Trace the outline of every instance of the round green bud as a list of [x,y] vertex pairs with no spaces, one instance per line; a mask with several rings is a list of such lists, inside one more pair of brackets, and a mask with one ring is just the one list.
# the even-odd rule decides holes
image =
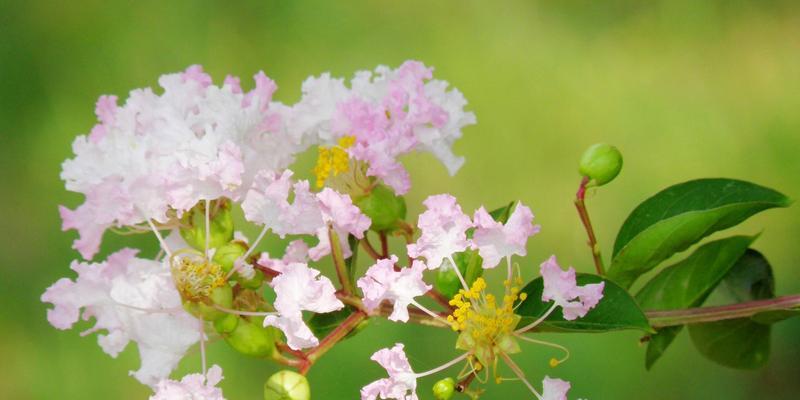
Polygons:
[[354,202],[362,212],[370,218],[372,222],[370,228],[375,231],[385,231],[395,229],[399,221],[405,220],[406,214],[406,204],[404,198],[396,195],[391,189],[383,185],[378,184],[372,189],[370,193]]
[[230,314],[226,314],[212,322],[216,331],[221,334],[228,334],[234,331],[238,325],[239,319],[236,315]]
[[212,261],[221,266],[223,270],[227,273],[233,268],[235,261],[246,253],[248,249],[247,244],[239,241],[232,241],[218,247],[212,259]]
[[238,323],[233,331],[228,334],[223,335],[226,342],[237,351],[242,354],[257,357],[266,357],[271,355],[275,350],[275,338],[274,329],[262,327],[260,323],[261,319],[255,319],[251,321],[240,317]]
[[255,270],[253,278],[245,280],[237,276],[237,280],[240,282],[241,286],[247,289],[255,290],[259,289],[262,285],[265,277],[263,272],[259,270]]
[[282,370],[271,376],[266,382],[264,386],[264,400],[310,400],[310,386],[306,377],[296,372],[287,370]]
[[[194,207],[182,215],[180,233],[183,239],[191,246],[200,251],[205,251],[206,245],[205,206],[205,202],[201,201]],[[216,207],[212,201],[211,206],[209,238],[208,248],[217,248],[224,245],[233,239],[234,229],[234,225],[229,203],[225,202]]]
[[616,147],[603,143],[599,143],[593,145],[586,150],[580,160],[579,171],[581,175],[588,177],[598,186],[603,185],[613,180],[619,173],[622,167],[623,163],[622,155]]
[[182,305],[188,312],[197,317],[209,321],[213,321],[226,314],[213,306],[215,304],[227,308],[232,307],[233,297],[232,288],[227,284],[222,285],[211,290],[205,301],[197,301],[185,300]]
[[433,389],[433,394],[435,399],[440,400],[448,400],[452,398],[455,392],[455,382],[453,378],[447,376],[447,378],[440,380],[434,384]]

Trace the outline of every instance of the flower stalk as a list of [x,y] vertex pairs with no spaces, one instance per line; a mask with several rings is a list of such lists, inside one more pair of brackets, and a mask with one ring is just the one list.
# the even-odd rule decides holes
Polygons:
[[588,243],[592,252],[593,259],[597,273],[602,276],[605,275],[605,270],[602,259],[600,247],[596,238],[585,202],[585,197],[587,186],[590,181],[589,177],[584,176],[581,182],[578,190],[574,202],[582,223],[588,235]]

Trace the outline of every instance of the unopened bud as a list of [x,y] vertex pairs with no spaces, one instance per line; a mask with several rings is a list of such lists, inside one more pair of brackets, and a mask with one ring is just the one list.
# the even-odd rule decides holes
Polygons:
[[598,143],[590,147],[586,150],[581,158],[579,168],[580,174],[591,179],[595,185],[600,186],[612,181],[619,173],[622,167],[623,163],[622,155],[616,147],[603,143]]
[[391,189],[383,185],[378,184],[365,196],[357,200],[355,203],[361,210],[366,215],[370,218],[372,222],[370,228],[375,231],[385,231],[397,228],[398,222],[404,220],[406,216],[406,204],[404,198],[395,194]]
[[266,357],[272,354],[275,349],[275,337],[274,328],[265,328],[260,325],[260,320],[256,318],[253,322],[244,318],[240,318],[237,325],[233,331],[228,334],[223,334],[225,341],[238,352],[247,355],[257,357]]
[[231,314],[225,314],[212,322],[216,331],[221,334],[227,334],[233,332],[236,328],[238,326],[239,318],[238,316]]
[[448,400],[452,398],[454,394],[455,390],[455,382],[453,378],[449,377],[444,379],[440,380],[434,384],[433,389],[433,394],[435,399],[440,400]]
[[218,247],[212,259],[216,263],[220,265],[226,273],[232,269],[236,260],[242,256],[248,251],[248,247],[244,242],[236,241],[232,241]]
[[310,386],[306,377],[296,372],[287,370],[282,370],[271,376],[264,385],[264,400],[310,400]]
[[[218,200],[210,203],[211,207],[209,211],[210,227],[208,234],[208,248],[217,248],[224,245],[233,239],[234,229],[234,223],[231,215],[230,204],[226,201]],[[201,201],[189,211],[185,212],[181,218],[181,226],[180,233],[183,239],[191,246],[200,251],[205,251],[206,247],[206,238],[207,234],[205,221],[206,211],[205,209],[206,203]]]

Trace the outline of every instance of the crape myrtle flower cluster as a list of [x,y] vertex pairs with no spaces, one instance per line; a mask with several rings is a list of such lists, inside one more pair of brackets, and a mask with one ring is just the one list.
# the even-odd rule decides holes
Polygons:
[[[416,399],[416,380],[464,362],[463,377],[493,370],[498,383],[497,360],[505,362],[539,399],[565,399],[569,383],[545,377],[541,394],[527,380],[509,356],[520,351],[517,340],[544,343],[524,336],[558,307],[566,319],[581,318],[602,299],[603,284],[576,286],[574,270],[562,271],[553,257],[540,266],[545,286],[541,301],[554,303],[545,316],[522,328],[514,311],[525,299],[519,267],[511,263],[512,256],[525,256],[527,240],[538,231],[529,208],[519,203],[505,223],[497,221],[482,207],[469,218],[452,195],[430,195],[415,227],[405,221],[404,195],[411,187],[410,177],[398,157],[413,151],[430,152],[454,175],[465,161],[452,152],[452,145],[475,120],[460,92],[432,76],[432,68],[411,60],[394,69],[381,66],[372,71],[358,71],[350,82],[325,74],[305,80],[300,101],[290,106],[273,100],[277,85],[262,72],[256,73],[252,90],[243,90],[239,77],[228,76],[218,85],[199,65],[159,78],[161,90],[135,89],[121,105],[117,96],[101,96],[96,104],[97,125],[73,142],[74,157],[64,162],[61,176],[68,190],[85,195],[85,201],[75,209],[60,207],[64,230],[78,230],[74,246],[83,259],[71,263],[77,278],[62,278],[45,291],[41,301],[52,304],[46,318],[57,329],[70,329],[81,320],[96,320],[82,335],[96,333],[102,350],[115,358],[132,340],[137,345],[142,365],[130,374],[155,391],[151,399],[222,399],[220,366],[206,368],[205,343],[211,338],[221,338],[236,351],[298,369],[273,375],[265,387],[265,398],[309,398],[305,373],[315,360],[349,332],[337,329],[320,339],[306,316],[355,309],[340,327],[353,328],[368,317],[385,316],[392,321],[409,322],[411,309],[456,332],[460,357],[430,371],[414,374],[401,344],[376,352],[371,359],[384,366],[390,376],[364,386],[362,399]],[[502,299],[489,292],[483,277],[468,283],[453,257],[466,250],[479,253],[487,270],[507,262]],[[118,250],[102,261],[93,261],[108,230],[119,233],[152,233],[162,249],[157,255],[145,256],[130,248]],[[436,292],[424,279],[429,270],[453,271],[462,289],[444,302],[450,315],[429,310],[416,299]],[[384,244],[387,233],[406,237],[407,266],[385,246],[380,254],[369,242],[367,232],[378,232]],[[314,182],[295,179],[291,167],[296,156],[312,148],[318,152]],[[169,377],[185,354],[199,344],[203,369],[176,382]],[[348,277],[345,264],[360,244],[376,261],[360,278]],[[267,235],[293,238],[280,258],[255,249]],[[246,221],[260,228],[258,236],[249,239],[235,229],[232,210],[239,207]],[[333,260],[339,285],[313,266],[327,256]]]

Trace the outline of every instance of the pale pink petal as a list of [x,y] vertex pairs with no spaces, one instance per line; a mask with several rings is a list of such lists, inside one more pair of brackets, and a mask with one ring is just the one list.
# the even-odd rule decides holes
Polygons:
[[442,261],[450,257],[455,253],[463,251],[472,245],[465,233],[472,225],[470,218],[463,213],[455,198],[447,194],[429,196],[423,203],[428,209],[419,216],[418,226],[423,233],[416,243],[408,245],[408,252],[411,257],[424,257],[427,261],[427,268],[436,269],[442,265]]
[[570,389],[571,386],[569,382],[559,379],[550,378],[549,376],[545,376],[543,383],[543,389],[542,400],[567,400],[567,393]]
[[294,263],[287,266],[284,272],[273,279],[270,284],[276,292],[275,308],[279,314],[278,316],[268,316],[264,321],[265,326],[271,325],[277,327],[283,331],[287,338],[287,344],[295,350],[315,346],[317,340],[303,321],[302,314],[304,310],[319,313],[327,313],[343,308],[344,304],[336,298],[335,289],[331,281],[326,276],[321,276],[319,271],[301,263]]
[[215,386],[223,379],[222,370],[218,365],[214,365],[207,371],[205,377],[201,374],[188,374],[179,381],[165,379],[159,382],[156,386],[156,392],[148,399],[153,400],[224,400],[223,393],[221,389]]
[[564,320],[572,320],[585,316],[588,311],[596,306],[603,297],[604,282],[577,286],[575,269],[571,267],[565,271],[558,265],[555,256],[551,256],[548,260],[541,264],[540,271],[544,284],[542,300],[546,302],[553,301],[562,308]]
[[473,243],[478,247],[479,253],[483,259],[483,268],[494,268],[504,258],[514,255],[525,256],[527,239],[539,231],[539,226],[532,225],[533,215],[528,207],[518,203],[505,225],[495,221],[487,211],[482,207],[474,213],[474,221],[476,228],[473,238]]
[[374,382],[361,389],[361,400],[373,400],[378,398],[385,399],[408,400],[417,400],[416,389],[417,384],[415,375],[405,354],[403,344],[398,343],[390,349],[386,348],[380,350],[373,354],[371,360],[375,361],[383,367],[387,372],[389,377]]
[[378,307],[382,301],[387,300],[393,303],[393,312],[388,318],[393,321],[407,322],[409,317],[407,308],[414,298],[423,295],[433,287],[423,282],[423,273],[426,268],[422,262],[415,261],[412,267],[405,268],[395,271],[394,266],[399,259],[394,255],[389,259],[382,259],[368,269],[365,275],[357,281],[357,285],[364,292],[364,306],[371,311]]

